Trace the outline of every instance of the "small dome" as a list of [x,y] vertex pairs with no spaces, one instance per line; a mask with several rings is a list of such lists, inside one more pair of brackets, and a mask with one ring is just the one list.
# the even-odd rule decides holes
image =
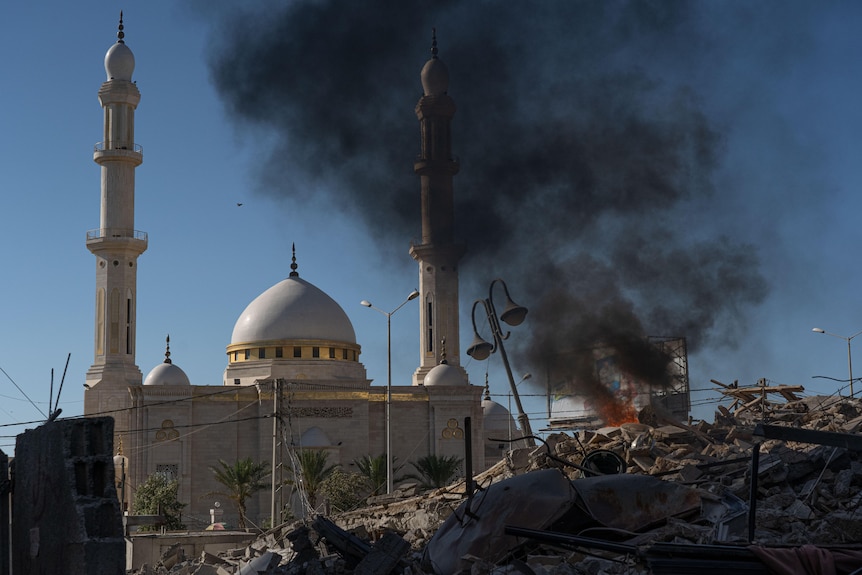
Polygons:
[[142,384],[146,386],[187,386],[191,385],[188,377],[182,369],[172,363],[161,363],[150,371]]
[[268,289],[249,304],[242,313],[236,323],[231,338],[231,344],[242,344],[273,340],[326,340],[356,344],[355,332],[351,322],[341,306],[319,288],[300,278],[292,272],[291,276]]
[[123,42],[117,42],[106,52],[104,63],[107,76],[107,80],[123,80],[131,82],[135,66],[135,59],[131,50]]
[[170,348],[170,335],[166,336],[166,344],[165,359],[163,363],[152,369],[145,379],[142,385],[179,386],[187,386],[191,385],[189,379],[182,369],[172,363]]
[[506,432],[513,431],[518,429],[509,411],[502,405],[486,397],[482,402],[484,428],[486,432],[492,431],[495,432]]
[[464,375],[460,368],[448,364],[445,361],[431,369],[426,375],[423,382],[424,386],[460,386],[468,384]]
[[448,90],[449,80],[449,74],[447,66],[440,60],[435,57],[427,61],[421,72],[421,81],[425,96],[445,94]]

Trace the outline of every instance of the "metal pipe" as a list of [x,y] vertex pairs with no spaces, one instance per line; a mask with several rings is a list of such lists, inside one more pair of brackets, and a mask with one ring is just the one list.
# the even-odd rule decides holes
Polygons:
[[[492,327],[497,344],[507,375],[512,393],[518,412],[518,421],[523,435],[527,437],[527,442],[529,446],[535,446],[535,442],[532,438],[533,434],[528,417],[524,410],[513,375],[505,348],[501,337],[499,323]],[[489,320],[493,317],[496,323],[496,313],[494,312],[493,303],[488,300],[493,315],[489,314]]]
[[469,502],[472,498],[473,490],[472,445],[471,417],[464,417],[465,459],[465,482],[466,496]]
[[749,505],[748,528],[748,542],[753,544],[756,522],[756,507],[758,483],[759,465],[759,453],[760,443],[755,443],[752,449]]
[[270,528],[274,528],[281,523],[276,520],[276,472],[277,460],[278,410],[279,383],[277,379],[273,379],[273,410],[272,417],[273,421],[272,430],[272,461],[271,466],[272,470],[271,493],[271,523]]

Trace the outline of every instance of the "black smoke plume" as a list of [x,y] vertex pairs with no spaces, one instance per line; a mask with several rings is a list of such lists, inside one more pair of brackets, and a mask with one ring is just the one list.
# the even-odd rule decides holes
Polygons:
[[[711,50],[696,3],[677,1],[555,1],[535,3],[460,0],[411,2],[308,0],[225,14],[211,62],[213,79],[234,120],[268,132],[268,153],[263,162],[263,189],[303,204],[317,200],[309,190],[326,189],[331,203],[359,216],[384,249],[404,250],[419,233],[419,183],[411,168],[419,146],[418,123],[412,109],[421,94],[419,71],[429,56],[431,29],[436,26],[441,58],[450,68],[450,93],[459,107],[452,124],[453,148],[462,165],[455,182],[457,234],[469,250],[461,266],[462,294],[482,294],[493,277],[504,277],[514,297],[530,309],[528,342],[518,351],[538,371],[565,353],[603,343],[616,345],[627,368],[661,382],[665,358],[651,354],[645,335],[686,336],[691,352],[708,343],[732,343],[729,329],[741,321],[746,308],[762,301],[768,291],[752,247],[721,235],[719,224],[695,212],[705,199],[728,191],[714,189],[714,172],[722,160],[724,137],[703,111],[699,94],[685,83],[685,71]],[[657,63],[673,61],[679,66],[665,70]]]

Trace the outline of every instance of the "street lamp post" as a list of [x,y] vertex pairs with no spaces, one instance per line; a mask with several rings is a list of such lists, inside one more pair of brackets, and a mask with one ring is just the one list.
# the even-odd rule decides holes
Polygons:
[[121,514],[125,515],[126,509],[126,471],[128,458],[124,456],[123,451],[122,437],[120,437],[117,453],[113,459],[115,471],[115,486],[119,492],[120,506]]
[[[507,417],[508,429],[508,438],[511,443],[512,440],[512,434],[511,417]],[[530,379],[533,375],[530,373],[525,373],[521,378],[516,384],[516,388],[521,383],[526,380]],[[511,413],[511,405],[512,395],[510,392],[508,395],[508,409],[510,415]],[[486,375],[486,386],[487,384],[487,373]]]
[[812,328],[813,332],[825,334],[845,340],[847,344],[848,364],[849,380],[850,396],[854,397],[853,382],[852,362],[851,347],[851,340],[862,333],[862,330],[850,336],[843,336],[826,331],[820,328]]
[[[518,412],[518,420],[528,446],[536,446],[529,420],[523,408],[517,388],[503,343],[509,337],[510,331],[503,334],[500,324],[500,320],[512,326],[520,325],[528,312],[527,308],[514,303],[509,294],[507,286],[502,279],[498,278],[491,282],[489,289],[489,298],[474,301],[471,313],[474,335],[474,340],[465,352],[473,358],[480,361],[486,359],[493,353],[499,350],[507,375],[510,385],[511,393],[515,401]],[[479,336],[476,326],[475,313],[478,304],[483,304],[494,339],[493,345]],[[493,289],[498,282],[502,285],[506,296],[506,308],[498,317],[493,301]]]
[[377,311],[386,316],[387,322],[387,391],[385,409],[386,441],[386,446],[387,494],[393,493],[393,474],[391,424],[392,380],[391,353],[391,316],[407,303],[420,295],[417,290],[413,290],[403,302],[390,312],[387,312],[375,306],[368,300],[361,300],[361,305]]

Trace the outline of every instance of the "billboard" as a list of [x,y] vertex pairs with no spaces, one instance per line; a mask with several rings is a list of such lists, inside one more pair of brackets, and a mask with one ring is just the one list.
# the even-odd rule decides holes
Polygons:
[[[579,353],[573,363],[588,364],[588,373],[583,371],[578,375],[576,370],[566,373],[558,367],[558,374],[550,373],[548,379],[549,383],[550,429],[594,428],[636,421],[638,412],[645,407],[657,403],[678,419],[687,419],[690,407],[686,347],[684,338],[650,338],[649,342],[668,357],[667,377],[663,382],[648,381],[632,375],[623,367],[625,363],[616,349],[610,346],[599,346]],[[565,361],[556,363],[565,366]]]

